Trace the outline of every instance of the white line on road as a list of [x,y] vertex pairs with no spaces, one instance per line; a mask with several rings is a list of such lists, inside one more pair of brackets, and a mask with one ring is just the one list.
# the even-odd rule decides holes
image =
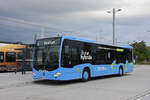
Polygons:
[[147,90],[139,94],[132,97],[126,100],[141,100],[147,96],[149,96],[150,94],[150,89]]

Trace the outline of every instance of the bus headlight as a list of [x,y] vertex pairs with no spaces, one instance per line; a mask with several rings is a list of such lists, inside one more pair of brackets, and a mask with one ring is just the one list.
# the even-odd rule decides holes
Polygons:
[[37,74],[33,72],[32,71],[32,75],[35,76]]
[[62,73],[58,72],[54,74],[54,77],[58,77],[62,75],[60,74]]

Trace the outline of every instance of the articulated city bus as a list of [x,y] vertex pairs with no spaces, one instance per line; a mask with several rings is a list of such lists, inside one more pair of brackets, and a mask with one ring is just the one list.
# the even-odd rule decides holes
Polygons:
[[33,79],[37,79],[60,80],[66,80],[81,79],[84,81],[86,81],[93,77],[97,77],[100,76],[117,74],[121,76],[125,73],[132,72],[133,70],[133,58],[132,47],[128,46],[116,46],[100,44],[93,41],[87,40],[71,37],[52,37],[54,38],[50,38],[40,39],[36,41],[34,56],[33,71]]
[[4,43],[0,43],[0,71],[13,71],[19,68],[21,64],[21,62],[17,62],[16,60],[20,57],[19,54],[23,52],[21,50],[17,50],[15,49],[21,48],[25,48],[25,45],[16,44]]

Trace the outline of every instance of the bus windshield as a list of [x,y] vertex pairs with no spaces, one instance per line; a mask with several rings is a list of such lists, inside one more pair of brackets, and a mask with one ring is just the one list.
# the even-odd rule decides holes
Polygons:
[[40,47],[36,48],[35,57],[35,64],[38,65],[58,65],[59,61],[58,63],[59,57],[59,46],[47,46],[45,47]]
[[50,39],[40,40],[37,42],[37,46],[35,50],[35,57],[34,55],[35,63],[33,63],[37,66],[53,66],[57,65],[58,67],[59,61],[59,53],[60,43],[60,39],[56,38],[58,39],[48,38]]

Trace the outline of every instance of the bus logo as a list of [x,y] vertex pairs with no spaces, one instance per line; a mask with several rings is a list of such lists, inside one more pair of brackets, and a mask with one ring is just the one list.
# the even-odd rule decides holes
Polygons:
[[92,60],[92,56],[88,53],[90,52],[85,52],[82,50],[81,49],[80,59],[83,60]]

